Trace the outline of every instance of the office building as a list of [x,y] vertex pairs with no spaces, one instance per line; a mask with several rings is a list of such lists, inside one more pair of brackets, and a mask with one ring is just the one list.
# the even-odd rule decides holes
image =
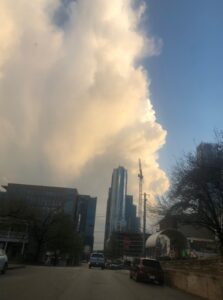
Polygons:
[[139,226],[140,228],[139,219],[137,216],[137,210],[136,205],[133,204],[133,196],[131,195],[126,195],[126,230],[124,231],[128,232],[132,232],[131,233],[135,232],[139,232]]
[[217,157],[219,149],[218,148],[218,144],[212,143],[200,143],[197,147],[196,151],[196,155],[199,162],[200,161],[204,163],[207,163],[214,158]]
[[58,212],[61,211],[70,215],[75,223],[77,200],[78,193],[77,189],[72,188],[56,187],[46,186],[30,185],[24,184],[10,183],[2,188],[6,189],[5,190],[5,198],[9,201],[14,199],[26,201],[32,207],[38,208],[47,211],[45,212],[52,211]]
[[124,167],[119,167],[113,170],[111,186],[109,189],[109,193],[108,195],[106,216],[105,233],[104,245],[106,248],[106,244],[110,237],[113,232],[138,232],[139,225],[138,219],[136,216],[136,207],[133,203],[133,197],[127,194],[127,171]]
[[110,217],[110,231],[122,231],[125,229],[126,225],[125,211],[126,207],[126,203],[127,183],[127,170],[122,167],[118,167],[118,168],[113,170],[112,178],[111,191],[111,196]]
[[[40,209],[43,215],[50,212],[57,213],[62,212],[72,217],[74,225],[74,232],[78,232],[82,238],[85,249],[88,248],[90,252],[93,248],[94,238],[95,210],[96,212],[96,198],[84,195],[79,195],[77,189],[71,188],[30,185],[24,184],[10,183],[7,185],[3,186],[5,191],[0,192],[0,201],[23,200],[31,207]],[[32,240],[32,236],[28,236],[27,223],[20,221],[22,233],[16,231],[7,225],[13,222],[17,224],[18,220],[9,220],[6,218],[0,220],[0,246],[9,252],[11,249],[15,252],[13,249],[17,249],[22,255],[24,252],[24,247]],[[8,228],[5,232],[1,231],[1,228]],[[19,227],[16,224],[16,230]],[[15,248],[15,243],[17,244]]]
[[82,238],[84,246],[84,252],[87,256],[93,250],[94,238],[94,232],[95,220],[96,208],[97,198],[88,196],[89,195],[79,195],[78,197],[77,212],[77,222],[76,227],[77,231],[80,235]]

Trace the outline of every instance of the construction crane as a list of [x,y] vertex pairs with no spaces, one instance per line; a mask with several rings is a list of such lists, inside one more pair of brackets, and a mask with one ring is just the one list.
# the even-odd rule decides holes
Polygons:
[[138,176],[139,180],[139,192],[138,207],[138,216],[140,220],[140,225],[141,227],[142,219],[142,198],[143,194],[142,196],[143,182],[143,176],[141,162],[140,157],[139,159],[139,172]]

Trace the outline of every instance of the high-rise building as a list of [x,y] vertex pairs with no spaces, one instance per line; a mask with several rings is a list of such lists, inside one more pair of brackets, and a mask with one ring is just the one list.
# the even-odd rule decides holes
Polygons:
[[94,198],[87,195],[79,195],[78,197],[77,212],[77,225],[76,223],[77,232],[79,232],[82,238],[84,246],[84,250],[85,254],[88,254],[93,251],[94,237],[95,215],[96,211],[96,206],[97,198],[94,197]]
[[205,163],[207,163],[212,159],[217,156],[218,152],[218,144],[212,143],[201,143],[197,146],[196,153],[197,157],[199,161],[201,161]]
[[111,187],[109,188],[109,192],[107,204],[106,218],[105,231],[105,239],[104,241],[105,247],[108,240],[113,232],[138,232],[138,220],[136,216],[136,207],[133,203],[133,197],[127,194],[127,170],[121,166],[113,170]]
[[139,230],[139,218],[137,218],[136,207],[137,206],[133,204],[133,196],[131,195],[126,195],[126,232],[131,232],[131,233],[140,231]]
[[112,179],[111,190],[110,197],[111,195],[110,204],[110,221],[109,219],[110,225],[110,232],[115,231],[122,231],[125,229],[126,225],[125,211],[126,207],[126,203],[127,183],[127,171],[126,169],[122,167],[118,167],[118,168],[113,170]]
[[105,249],[107,241],[109,237],[110,233],[110,219],[111,203],[111,188],[109,188],[109,190],[107,204],[106,217],[105,228],[104,245],[104,249]]

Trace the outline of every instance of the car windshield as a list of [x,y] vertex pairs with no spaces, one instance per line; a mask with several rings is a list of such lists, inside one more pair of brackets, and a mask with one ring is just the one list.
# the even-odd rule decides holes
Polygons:
[[160,268],[160,263],[157,261],[153,260],[143,259],[142,262],[143,265],[146,266],[152,267],[155,268]]
[[99,254],[95,253],[97,254],[92,254],[91,257],[98,258],[104,258],[103,254]]

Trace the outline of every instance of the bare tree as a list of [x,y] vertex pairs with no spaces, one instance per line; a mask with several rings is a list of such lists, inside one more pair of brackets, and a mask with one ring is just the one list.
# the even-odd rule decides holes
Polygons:
[[223,256],[223,137],[222,132],[216,134],[216,143],[212,144],[208,143],[202,143],[197,147],[196,152],[185,155],[181,162],[175,166],[172,177],[172,183],[168,198],[171,199],[169,212],[184,216],[195,216],[189,219],[194,223],[198,224],[208,229],[214,233],[219,242],[221,255]]
[[45,252],[49,250],[53,251],[57,250],[61,253],[65,252],[71,256],[73,261],[77,261],[79,258],[82,251],[82,247],[81,240],[75,229],[74,223],[71,217],[67,215],[60,209],[46,209],[43,207],[32,206],[28,201],[16,197],[11,199],[6,198],[0,201],[0,217],[7,217],[8,222],[16,220],[24,221],[28,224],[29,242],[29,259],[35,262],[41,261]]

